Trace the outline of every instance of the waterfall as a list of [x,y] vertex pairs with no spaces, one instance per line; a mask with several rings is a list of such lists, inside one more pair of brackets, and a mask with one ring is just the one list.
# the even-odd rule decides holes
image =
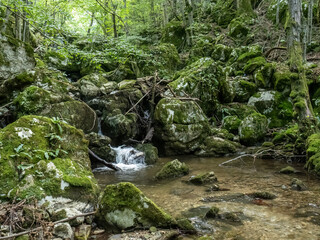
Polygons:
[[122,169],[123,170],[138,170],[142,168],[146,167],[145,160],[145,155],[143,152],[139,151],[132,147],[128,146],[120,146],[118,147],[111,147],[111,149],[115,151],[116,155],[116,165]]

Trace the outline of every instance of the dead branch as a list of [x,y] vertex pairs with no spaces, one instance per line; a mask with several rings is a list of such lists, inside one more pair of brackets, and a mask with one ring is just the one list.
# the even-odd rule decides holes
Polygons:
[[100,162],[109,168],[114,170],[115,171],[121,171],[121,168],[118,167],[114,165],[113,164],[106,161],[95,154],[92,150],[88,149],[89,153],[89,155],[93,157],[96,160]]
[[[36,232],[43,230],[43,226],[39,227],[25,231],[16,234],[12,234],[8,236],[0,237],[0,240],[10,239],[27,234],[33,233]],[[52,227],[53,226],[59,223],[67,222],[71,220],[75,219],[79,217],[83,217],[93,215],[97,212],[95,211],[91,212],[81,214],[71,217],[66,218],[52,223]]]

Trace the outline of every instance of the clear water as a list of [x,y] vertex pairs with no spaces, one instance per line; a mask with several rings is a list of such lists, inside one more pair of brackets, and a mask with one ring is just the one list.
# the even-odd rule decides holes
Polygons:
[[[128,171],[116,172],[110,171],[98,172],[94,173],[102,188],[106,185],[126,181],[133,183],[142,190],[144,194],[169,213],[176,217],[182,216],[184,212],[192,208],[217,206],[223,212],[242,212],[245,217],[241,225],[215,220],[198,220],[204,224],[211,226],[209,232],[217,239],[320,239],[320,188],[319,179],[306,174],[301,163],[292,165],[301,173],[290,175],[279,174],[279,170],[289,164],[285,162],[276,160],[247,159],[239,160],[229,163],[227,167],[218,166],[229,158],[199,158],[191,156],[178,156],[179,160],[186,163],[190,168],[190,175],[172,180],[157,181],[153,178],[165,163],[176,158],[161,158],[155,165],[142,168],[137,171]],[[264,205],[258,205],[248,201],[238,201],[228,200],[217,202],[202,202],[207,198],[216,198],[251,193],[261,191],[267,191],[278,196],[273,200],[263,200]],[[218,178],[220,188],[231,189],[228,191],[206,192],[207,186],[195,186],[186,183],[190,176],[213,170]],[[300,178],[308,187],[308,191],[295,191],[290,188],[292,178]]]

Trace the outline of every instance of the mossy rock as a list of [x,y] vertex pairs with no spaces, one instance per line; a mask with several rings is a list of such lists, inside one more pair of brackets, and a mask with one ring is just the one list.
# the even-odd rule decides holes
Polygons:
[[217,182],[217,178],[214,173],[215,172],[211,172],[213,171],[207,173],[196,175],[197,176],[192,176],[189,180],[189,182],[194,184],[196,185],[200,185],[212,183]]
[[182,163],[177,159],[174,160],[169,162],[164,165],[160,171],[156,174],[155,178],[159,180],[166,179],[174,178],[189,174],[189,167],[184,163]]
[[237,17],[239,18],[234,18],[230,23],[228,27],[229,31],[228,35],[234,38],[242,38],[247,36],[250,30],[249,31],[247,19],[241,18],[243,17]]
[[235,79],[233,82],[233,87],[236,94],[235,93],[234,101],[239,102],[247,102],[250,97],[256,92],[256,87],[255,83],[253,83],[246,80],[248,79],[243,79],[239,78],[241,79]]
[[209,211],[206,213],[206,217],[209,218],[214,218],[218,217],[219,210],[220,209],[214,206],[212,207],[211,207]]
[[136,83],[136,80],[124,80],[119,83],[118,84],[119,89],[121,90],[131,88],[133,88]]
[[249,106],[246,104],[242,103],[238,103],[234,102],[226,105],[222,105],[221,109],[220,111],[222,116],[218,116],[222,119],[227,116],[236,116],[241,120],[242,120],[249,115],[256,112],[256,108],[253,106]]
[[259,92],[250,98],[247,105],[253,106],[262,114],[268,117],[269,123],[269,128],[282,127],[289,123],[293,118],[293,105],[289,98],[283,95],[279,92],[271,91],[266,91],[262,92]]
[[200,147],[200,150],[196,152],[196,155],[201,156],[223,156],[227,154],[231,154],[236,152],[237,150],[237,144],[236,144],[229,140],[218,137],[212,136],[208,136],[204,141]]
[[288,129],[283,129],[278,132],[273,133],[273,137],[272,141],[274,144],[285,143],[295,143],[299,136],[299,128],[298,124],[296,124],[292,126],[292,125],[287,128]]
[[0,131],[0,166],[2,170],[0,172],[0,195],[2,199],[24,199],[33,198],[40,199],[46,196],[60,196],[91,201],[95,200],[98,189],[98,185],[92,174],[90,160],[88,156],[88,143],[82,132],[64,122],[44,117],[28,115],[21,118]]
[[158,158],[158,149],[154,146],[153,145],[148,143],[149,144],[138,144],[136,147],[137,150],[143,152],[145,155],[145,163],[148,165],[155,164],[157,162]]
[[203,110],[207,115],[211,115],[216,109],[219,102],[218,101],[220,82],[225,79],[225,75],[222,70],[221,66],[214,62],[214,60],[210,58],[202,58],[188,66],[182,70],[176,73],[174,81],[169,84],[175,93],[179,96],[185,96],[185,93],[193,97],[198,98],[201,100],[199,104]]
[[144,227],[145,228],[156,227],[169,228],[176,225],[176,220],[166,213],[145,196],[140,190],[131,183],[125,182],[114,185],[107,185],[105,188],[98,206],[97,219],[100,226],[109,230],[121,231],[130,228]]
[[274,75],[274,86],[275,90],[276,90],[283,93],[284,94],[289,95],[291,91],[291,82],[299,79],[299,77],[297,73],[285,72],[275,72]]
[[247,74],[251,74],[256,70],[262,67],[267,63],[265,59],[266,58],[259,56],[261,57],[257,57],[249,60],[244,67],[244,72]]
[[297,172],[297,170],[291,166],[287,166],[287,167],[281,169],[279,172],[283,174],[292,174]]
[[234,134],[237,134],[238,132],[238,127],[240,126],[241,120],[236,116],[225,116],[227,117],[223,118],[223,128],[227,129],[230,132]]
[[204,57],[211,57],[213,50],[214,52],[214,47],[213,40],[211,37],[205,36],[197,37],[194,41],[191,51],[190,55],[191,59],[188,61],[190,61]]
[[120,113],[119,114],[117,110],[114,115],[112,114],[105,117],[102,122],[102,129],[103,133],[111,138],[113,142],[117,144],[129,139],[130,138],[134,138],[138,132],[138,127],[137,122],[138,118],[136,114],[134,113],[130,113],[126,115]]
[[227,62],[229,59],[232,52],[232,48],[228,46],[221,44],[217,44],[213,46],[215,47],[214,48],[211,57],[216,61]]
[[183,23],[179,21],[171,21],[163,28],[162,33],[161,42],[164,43],[170,43],[174,45],[178,50],[181,50],[184,46],[186,35],[186,31],[184,27],[183,28]]
[[83,82],[87,83],[87,82],[91,83],[100,88],[103,84],[108,83],[108,79],[106,78],[106,74],[100,73],[92,73],[83,77],[76,82],[81,85],[83,84]]
[[310,171],[313,170],[319,175],[320,175],[320,134],[314,134],[310,136],[309,136],[307,140],[307,161],[306,166]]
[[234,0],[219,0],[215,2],[211,8],[212,9],[208,8],[208,9],[210,16],[214,22],[215,22],[220,26],[224,28],[226,28],[230,23],[236,16],[236,7],[234,3]]
[[262,140],[265,136],[267,132],[268,126],[268,122],[267,117],[259,113],[254,113],[244,118],[246,119],[243,119],[239,127],[239,134],[241,143],[245,145],[249,146],[253,145]]
[[209,130],[208,120],[200,107],[194,101],[186,101],[184,102],[178,99],[161,99],[156,107],[154,116],[155,124],[155,137],[158,144],[157,146],[166,154],[172,155],[176,154],[193,153],[196,149],[207,135]]

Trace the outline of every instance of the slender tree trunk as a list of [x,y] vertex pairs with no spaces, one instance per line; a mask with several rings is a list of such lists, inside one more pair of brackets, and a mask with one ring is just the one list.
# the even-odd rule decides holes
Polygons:
[[312,40],[312,32],[313,14],[314,0],[309,0],[308,7],[308,29],[307,27],[308,31],[307,31],[308,33],[307,41],[309,44]]
[[164,26],[169,23],[167,22],[169,21],[168,18],[168,11],[166,2],[164,2],[163,5],[163,14],[164,14],[163,18],[163,22]]
[[[127,12],[124,14],[126,14],[124,18],[124,25],[126,36],[130,35],[129,34],[129,29],[127,21]],[[124,5],[124,9],[127,10],[127,0],[123,0]]]
[[91,16],[91,19],[90,24],[87,31],[87,35],[90,35],[91,31],[94,21],[95,16],[95,12],[93,12]]
[[305,70],[304,67],[303,54],[301,34],[302,32],[302,4],[301,0],[288,0],[290,18],[289,21],[291,23],[287,30],[288,42],[289,63],[290,71],[298,74],[298,79],[291,79],[291,97],[293,101],[295,115],[299,123],[303,123],[311,124],[314,120],[314,115],[313,110],[310,99]]
[[280,0],[277,0],[276,16],[276,25],[280,24],[279,23],[279,18],[280,4]]
[[192,44],[193,31],[192,30],[193,18],[193,14],[194,8],[192,0],[185,0],[185,9],[187,17],[186,26],[186,40],[188,45],[191,46]]
[[115,13],[112,13],[112,20],[113,24],[114,38],[117,38],[118,36],[117,30],[116,15]]

